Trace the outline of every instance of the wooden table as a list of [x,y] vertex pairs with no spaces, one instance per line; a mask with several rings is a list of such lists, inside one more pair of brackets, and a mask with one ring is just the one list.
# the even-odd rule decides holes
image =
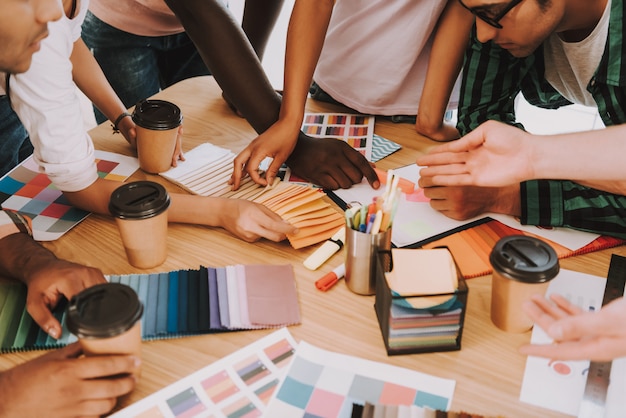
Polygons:
[[[526,357],[517,353],[517,347],[529,341],[530,333],[510,334],[500,331],[491,324],[489,317],[491,276],[485,276],[469,280],[469,298],[461,350],[453,352],[394,356],[387,357],[373,306],[374,296],[361,296],[351,293],[342,282],[326,293],[316,290],[314,281],[344,261],[342,253],[337,253],[315,273],[303,267],[302,262],[317,246],[295,251],[287,242],[277,243],[266,241],[247,243],[235,238],[223,230],[191,225],[172,224],[168,232],[169,255],[165,264],[148,272],[237,264],[271,263],[276,264],[292,263],[296,276],[303,323],[288,328],[297,341],[303,340],[322,348],[411,369],[457,381],[451,409],[487,415],[559,417],[563,415],[520,402],[519,396]],[[134,392],[122,402],[122,406],[130,404],[247,345],[273,331],[259,330],[207,335],[143,343],[143,375]],[[157,97],[175,102],[180,106],[184,115],[184,149],[188,150],[207,141],[239,152],[256,134],[246,121],[234,115],[221,98],[221,91],[211,77],[201,77],[184,81],[161,92]],[[100,268],[106,274],[126,274],[138,271],[128,264],[114,221],[108,217],[91,215],[59,240],[44,244],[60,257]],[[380,168],[387,169],[413,163],[417,156],[436,144],[416,134],[412,125],[378,120],[375,129],[376,133],[401,144],[404,148],[377,163]],[[613,249],[562,260],[562,268],[574,270],[606,277],[611,253],[626,255],[626,247]],[[130,155],[132,151],[120,135],[112,135],[109,124],[105,123],[90,131],[97,149]],[[41,354],[37,352],[0,355],[0,371]],[[131,180],[149,179],[162,183],[172,192],[181,190],[161,178],[138,171]],[[308,112],[346,111],[342,108],[309,101]]]

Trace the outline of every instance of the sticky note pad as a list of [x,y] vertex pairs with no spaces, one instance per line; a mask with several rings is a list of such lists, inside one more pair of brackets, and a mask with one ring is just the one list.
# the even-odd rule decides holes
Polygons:
[[458,289],[458,277],[454,260],[447,249],[410,249],[392,248],[393,270],[386,273],[387,282],[394,296],[405,296],[405,299],[394,299],[394,303],[418,309],[425,309],[441,305],[452,299],[453,295],[432,296],[424,297],[410,297],[414,296],[453,293]]

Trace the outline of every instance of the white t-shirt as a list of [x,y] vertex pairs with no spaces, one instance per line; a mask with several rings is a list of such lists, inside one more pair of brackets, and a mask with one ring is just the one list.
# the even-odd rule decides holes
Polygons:
[[[76,17],[69,20],[65,15],[59,20],[48,24],[49,36],[42,41],[41,49],[33,55],[32,65],[27,72],[10,76],[10,97],[12,106],[28,132],[34,148],[34,157],[42,172],[46,174],[59,190],[66,191],[80,191],[95,182],[98,176],[95,162],[93,142],[84,128],[80,102],[75,84],[72,78],[72,64],[70,60],[74,42],[80,37],[82,22],[85,16],[88,4],[88,0],[79,0],[80,8]],[[6,74],[2,74],[0,85],[4,90]]]
[[[336,100],[362,113],[381,115],[416,115],[425,79],[435,26],[447,2],[443,0],[422,1],[416,0],[338,0],[335,5],[321,54],[314,75],[315,82]],[[454,106],[458,101],[458,88],[454,89],[451,101]]]
[[597,68],[603,55],[608,34],[611,1],[609,0],[601,19],[591,34],[581,41],[577,42],[564,42],[557,33],[553,34],[544,42],[545,74],[546,80],[562,95],[573,103],[594,107],[598,106],[587,87]]

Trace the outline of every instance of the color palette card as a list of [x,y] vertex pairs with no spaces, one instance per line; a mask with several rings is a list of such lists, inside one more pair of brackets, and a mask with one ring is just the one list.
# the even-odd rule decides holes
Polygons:
[[113,414],[110,418],[160,418],[217,417],[221,418],[248,417],[258,417],[262,416],[268,402],[285,372],[293,357],[297,344],[286,328],[278,330],[190,375]]
[[287,235],[288,239],[293,248],[298,249],[324,241],[330,238],[344,222],[343,214],[337,211],[330,203],[323,199],[325,195],[321,190],[304,185],[283,182],[277,177],[273,185],[261,186],[255,183],[248,177],[244,178],[238,190],[232,191],[227,183],[232,175],[234,154],[230,151],[208,143],[204,143],[186,153],[186,161],[160,175],[192,193],[207,196],[243,199],[262,204],[299,229],[299,233]]
[[[212,268],[202,267],[197,270],[183,270],[150,274],[111,275],[106,278],[111,282],[126,284],[135,290],[144,306],[144,313],[142,317],[142,340],[149,340],[170,338],[207,333],[253,329],[281,327],[301,323],[296,284],[292,266],[287,265],[240,265]],[[65,304],[58,306],[54,313],[63,326],[63,332],[58,340],[54,340],[41,330],[26,311],[26,287],[20,283],[2,283],[0,287],[0,352],[55,348],[68,344],[77,339],[66,327]]]
[[306,113],[304,117],[301,129],[303,133],[316,138],[333,138],[345,141],[359,152],[364,155],[367,160],[371,162],[372,154],[372,148],[375,117],[365,115],[338,113]]
[[[589,369],[589,361],[565,361],[529,356],[527,360],[521,388],[520,400],[538,406],[573,416],[578,416],[580,406],[586,386]],[[568,270],[561,269],[559,273],[551,282],[545,295],[560,294],[584,310],[597,310],[602,308],[603,297],[607,281],[605,277],[600,277]],[[620,358],[612,361],[610,373],[610,381],[603,418],[614,418],[623,417],[626,410],[626,358]],[[551,344],[552,340],[540,327],[534,327],[532,332],[531,343],[536,344]]]
[[[32,219],[34,239],[40,241],[49,241],[57,239],[88,216],[89,212],[73,207],[67,200],[61,191],[54,186],[45,174],[41,173],[37,164],[31,156],[0,179],[0,203],[2,208],[16,211]],[[102,178],[123,182],[139,168],[137,158],[96,150],[95,152],[98,175]]]
[[265,412],[266,417],[342,417],[350,418],[354,404],[377,403],[391,405],[414,405],[424,408],[448,410],[451,404],[455,386],[455,381],[436,377],[411,370],[319,349],[303,341],[299,344],[294,357],[281,384],[276,391]]
[[[376,162],[401,149],[400,145],[388,139],[373,133],[375,120],[375,116],[333,113],[306,113],[302,125],[302,131],[310,136],[318,138],[333,138],[345,141],[364,155],[369,162]],[[295,175],[287,166],[283,164],[278,175],[285,181],[303,184],[314,185]],[[265,165],[270,163],[264,160]]]

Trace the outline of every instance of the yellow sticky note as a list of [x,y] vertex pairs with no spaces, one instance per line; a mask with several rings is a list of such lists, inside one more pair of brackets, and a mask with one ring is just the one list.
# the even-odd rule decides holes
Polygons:
[[[454,260],[447,249],[403,249],[392,249],[393,270],[385,274],[392,293],[399,296],[413,296],[434,294],[451,293],[458,289],[458,277]],[[423,309],[439,305],[451,299],[452,295],[407,298],[404,301],[414,308]]]

